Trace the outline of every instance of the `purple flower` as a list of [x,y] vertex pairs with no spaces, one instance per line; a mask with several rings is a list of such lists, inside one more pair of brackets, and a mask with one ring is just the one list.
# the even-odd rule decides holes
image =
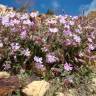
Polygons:
[[20,37],[23,39],[25,39],[27,35],[26,29],[25,31],[21,32]]
[[10,25],[9,21],[9,17],[7,16],[3,17],[2,18],[2,25],[5,25],[6,27]]
[[53,63],[57,61],[59,59],[52,54],[50,53],[46,55],[46,62],[49,63]]
[[42,63],[40,64],[44,63],[42,61],[42,57],[38,57],[36,56],[35,55],[34,60],[36,63]]
[[67,71],[71,71],[73,68],[71,64],[69,63],[68,65],[67,61],[64,65],[64,69]]
[[13,13],[13,12],[9,14],[9,17],[12,18],[16,16],[16,13]]
[[30,53],[29,49],[24,49],[26,50],[23,50],[22,54],[23,54],[27,57],[31,56],[30,55]]
[[82,42],[81,41],[81,40],[80,36],[74,35],[73,34],[73,39],[78,43]]
[[64,28],[70,29],[70,25],[69,24],[68,25],[66,21],[66,25],[65,23]]
[[72,36],[72,32],[69,30],[65,30],[63,31],[64,35],[71,36]]
[[13,24],[19,24],[21,22],[17,19],[15,19],[11,21]]
[[70,25],[74,25],[75,24],[74,21],[70,21],[69,23]]
[[13,51],[17,51],[20,47],[19,43],[11,43],[11,47]]
[[88,47],[89,50],[94,50],[95,46],[91,44],[89,44]]
[[7,70],[11,68],[11,64],[10,66],[11,62],[12,61],[5,61],[5,64],[3,64],[4,70]]
[[36,68],[40,69],[44,68],[44,65],[40,63],[35,63]]
[[76,33],[81,33],[83,32],[79,29],[75,29]]
[[20,18],[22,20],[28,19],[29,17],[27,13],[23,14]]
[[23,20],[23,24],[25,25],[29,25],[30,26],[34,25],[33,21],[32,23],[28,18],[27,20]]
[[64,42],[65,45],[67,46],[72,44],[72,40],[68,39],[67,38]]
[[71,19],[73,20],[77,20],[78,18],[78,16],[75,16]]
[[62,16],[60,16],[60,20],[58,21],[62,24],[65,24],[66,22],[65,18]]
[[4,64],[3,66],[5,71],[6,70],[7,70],[11,68],[11,65],[9,64]]

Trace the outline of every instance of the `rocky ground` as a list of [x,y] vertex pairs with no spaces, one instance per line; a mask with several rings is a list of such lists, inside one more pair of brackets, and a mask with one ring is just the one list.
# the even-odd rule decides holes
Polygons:
[[20,78],[17,76],[11,76],[9,73],[5,72],[0,72],[0,96],[8,96],[6,95],[11,96],[96,96],[96,75],[91,74],[91,79],[84,83],[84,82],[78,86],[72,88],[72,87],[67,88],[63,86],[62,85],[59,79],[55,79],[47,82],[48,81],[42,80],[36,80],[30,81],[30,84],[29,82],[26,84],[25,85],[21,83]]

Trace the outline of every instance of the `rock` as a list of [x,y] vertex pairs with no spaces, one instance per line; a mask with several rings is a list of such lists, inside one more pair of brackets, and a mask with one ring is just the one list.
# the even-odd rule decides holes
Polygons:
[[10,87],[14,88],[12,87],[16,88],[20,88],[21,87],[19,78],[16,76],[12,76],[8,78],[1,78],[0,81],[0,88],[2,86],[3,87],[8,86],[6,87]]
[[91,83],[89,88],[91,92],[95,92],[96,95],[96,78],[94,78],[96,77],[92,78],[92,85]]
[[92,19],[96,18],[96,11],[93,11],[89,13],[87,17],[90,19]]
[[14,11],[13,9],[15,8],[11,7],[10,7],[0,4],[0,15],[4,15]]
[[34,81],[26,86],[22,91],[22,92],[28,96],[44,96],[48,89],[49,89],[50,85],[49,83],[43,80],[39,81]]
[[32,67],[33,71],[37,76],[44,77],[45,76],[47,71],[45,66],[41,67],[43,66],[39,67],[38,64],[32,63]]
[[65,95],[70,96],[77,96],[76,90],[74,89],[69,89],[69,92]]
[[96,78],[92,78],[92,82],[96,87]]
[[0,86],[0,96],[8,96],[8,94],[10,94],[15,90],[13,89],[9,87],[10,88],[6,87],[2,87],[2,89]]
[[8,8],[4,5],[0,4],[0,9],[5,10]]
[[16,89],[19,89],[21,87],[18,77],[14,76],[12,76],[8,78],[1,78],[0,81],[0,96],[6,96],[10,94],[14,91],[16,91]]
[[57,91],[56,96],[64,96],[64,94],[60,92],[58,92]]
[[2,72],[0,72],[0,78],[9,78],[10,76],[10,74],[4,71]]

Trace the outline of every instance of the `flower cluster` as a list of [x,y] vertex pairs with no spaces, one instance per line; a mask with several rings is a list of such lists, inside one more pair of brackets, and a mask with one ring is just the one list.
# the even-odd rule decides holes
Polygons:
[[78,16],[70,16],[66,15],[62,16],[63,15],[58,15],[47,16],[39,15],[39,12],[26,13],[14,12],[13,13],[9,13],[5,15],[0,15],[0,59],[1,69],[4,70],[9,70],[10,68],[14,69],[15,68],[21,69],[26,68],[27,64],[30,64],[27,66],[31,66],[33,62],[39,67],[41,68],[44,66],[46,67],[51,66],[50,70],[54,67],[59,68],[63,65],[62,69],[64,70],[62,71],[70,71],[75,70],[84,64],[89,64],[91,61],[92,63],[96,62],[96,54],[93,52],[96,48],[96,33],[95,31],[91,29],[87,29],[81,26],[80,19]]

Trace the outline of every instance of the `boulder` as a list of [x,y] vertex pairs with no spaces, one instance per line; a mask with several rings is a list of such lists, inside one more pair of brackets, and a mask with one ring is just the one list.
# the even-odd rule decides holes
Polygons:
[[50,85],[49,83],[44,80],[40,80],[42,81],[34,81],[26,86],[22,91],[22,92],[28,96],[44,96],[48,89],[49,89]]
[[11,75],[7,72],[6,71],[2,71],[1,73],[0,71],[0,78],[9,78],[10,76]]
[[8,95],[13,93],[11,92],[14,92],[18,89],[20,89],[21,85],[19,81],[18,77],[14,76],[10,76],[9,78],[0,78],[0,96],[10,96]]

